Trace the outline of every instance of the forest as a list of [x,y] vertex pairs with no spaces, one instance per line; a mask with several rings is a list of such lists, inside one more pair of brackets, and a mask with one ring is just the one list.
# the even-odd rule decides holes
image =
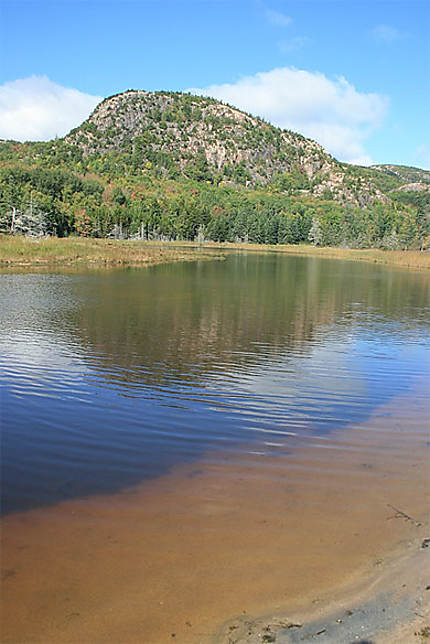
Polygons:
[[[430,246],[430,195],[428,184],[430,173],[416,169],[390,165],[385,169],[364,168],[340,163],[328,155],[315,143],[296,134],[280,130],[211,100],[165,93],[145,94],[126,93],[101,102],[91,118],[63,139],[37,143],[0,142],[0,233],[10,234],[127,238],[146,240],[182,240],[269,244],[297,244],[310,242],[316,246],[340,246],[346,248],[425,249]],[[221,167],[209,162],[212,145],[223,145],[225,154],[231,154]],[[424,189],[411,190],[401,184],[414,179],[417,172]],[[129,132],[124,129],[132,117],[135,129]],[[317,169],[310,175],[304,170],[306,166]],[[195,154],[186,152],[188,146],[194,145]],[[243,161],[231,160],[240,153]]]

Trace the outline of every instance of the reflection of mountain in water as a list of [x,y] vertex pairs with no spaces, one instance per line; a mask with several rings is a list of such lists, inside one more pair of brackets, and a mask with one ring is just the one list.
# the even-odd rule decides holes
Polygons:
[[426,321],[425,310],[430,300],[430,282],[421,275],[409,275],[404,272],[390,272],[372,265],[268,255],[232,255],[226,263],[203,262],[197,266],[187,264],[157,267],[144,271],[138,269],[109,273],[76,286],[88,290],[69,322],[84,344],[94,367],[101,360],[106,378],[115,372],[115,378],[155,385],[177,377],[199,381],[202,375],[215,369],[228,371],[232,360],[236,369],[288,355],[304,354],[310,350],[318,334],[327,333],[333,323],[343,326],[346,332],[367,326],[372,331],[401,333]]
[[282,256],[233,254],[225,261],[73,274],[11,275],[1,276],[0,307],[0,367],[4,367],[0,380],[4,393],[3,483],[5,512],[89,494],[111,492],[165,472],[175,463],[198,458],[202,453],[258,451],[289,447],[292,433],[296,441],[360,419],[385,400],[405,389],[413,376],[429,372],[427,337],[429,305],[429,283],[425,276],[385,270],[371,265]]

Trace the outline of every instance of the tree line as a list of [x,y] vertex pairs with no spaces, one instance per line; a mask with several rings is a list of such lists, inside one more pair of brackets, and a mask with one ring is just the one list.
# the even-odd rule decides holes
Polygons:
[[115,237],[168,240],[203,240],[276,244],[312,243],[316,245],[362,248],[372,247],[396,249],[425,248],[430,245],[429,203],[424,194],[417,195],[411,204],[404,192],[386,203],[377,203],[366,209],[340,204],[332,200],[284,193],[268,189],[252,190],[237,186],[213,184],[189,178],[171,181],[151,175],[113,178],[92,174],[82,175],[65,168],[28,167],[22,164],[8,164],[0,169],[0,231],[4,233],[45,234],[64,236],[72,234],[93,237]]

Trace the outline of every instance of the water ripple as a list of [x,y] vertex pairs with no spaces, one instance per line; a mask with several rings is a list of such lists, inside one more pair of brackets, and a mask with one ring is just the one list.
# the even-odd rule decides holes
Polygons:
[[[357,426],[372,415],[372,422],[360,431],[390,437],[386,425],[379,426],[376,410],[389,400],[430,379],[429,289],[421,277],[392,273],[385,287],[380,267],[352,268],[348,284],[331,263],[323,264],[317,286],[305,263],[281,257],[259,261],[259,278],[253,272],[243,273],[240,261],[199,268],[198,280],[191,266],[179,277],[173,272],[116,271],[97,275],[0,275],[0,379],[2,398],[4,512],[71,497],[111,491],[163,473],[175,464],[199,458],[203,454],[258,457],[287,452],[303,444],[325,454],[359,450],[366,456],[366,448],[339,438],[338,429]],[[425,431],[411,421],[407,429],[408,441],[422,441]],[[233,271],[244,286],[238,293],[227,288]],[[293,264],[302,271],[294,284],[287,277]],[[378,279],[365,281],[359,273],[375,271]],[[281,283],[289,296],[279,299]],[[316,460],[308,469],[319,468]]]

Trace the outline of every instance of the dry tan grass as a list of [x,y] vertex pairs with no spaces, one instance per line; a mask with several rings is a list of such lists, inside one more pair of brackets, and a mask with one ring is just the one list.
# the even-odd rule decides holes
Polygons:
[[[246,250],[262,252],[274,252],[298,255],[333,258],[376,263],[414,269],[430,270],[430,253],[417,251],[392,251],[376,249],[345,249],[333,247],[314,247],[310,245],[276,245],[242,244],[207,242],[202,245],[192,242],[140,242],[100,239],[91,239],[79,237],[34,239],[23,237],[14,237],[2,235],[0,239],[0,266],[69,265],[83,265],[88,264],[101,265],[150,265],[175,261],[191,261],[197,259],[219,258],[221,253],[214,253],[215,250],[230,249]],[[204,253],[201,249],[207,249],[210,253]]]
[[[335,247],[315,247],[311,245],[276,245],[233,243],[226,242],[222,243],[210,242],[204,242],[203,247],[209,249],[234,249],[264,252],[275,252],[299,255],[343,259],[343,260],[364,261],[380,264],[397,266],[406,268],[430,270],[430,252],[414,250],[413,251],[370,249],[346,249]],[[196,243],[188,242],[189,247],[195,247]],[[181,242],[182,245],[187,242]]]
[[161,263],[201,259],[218,258],[222,256],[218,253],[206,252],[191,248],[181,248],[170,245],[150,244],[140,242],[72,237],[66,238],[52,238],[34,239],[23,237],[0,236],[0,266],[6,267],[10,266],[85,265],[109,266],[116,265],[152,265]]

